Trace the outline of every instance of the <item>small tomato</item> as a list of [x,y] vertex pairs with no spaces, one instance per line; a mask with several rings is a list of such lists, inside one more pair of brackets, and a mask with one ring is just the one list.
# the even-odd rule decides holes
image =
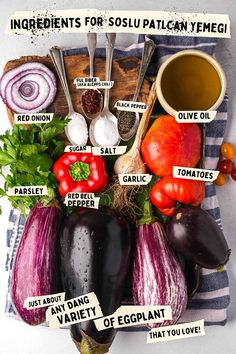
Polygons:
[[235,150],[233,144],[226,142],[225,142],[221,145],[220,150],[220,151],[223,157],[227,159],[233,159],[235,156]]
[[236,181],[236,170],[235,168],[232,172],[231,170],[231,175],[232,179]]
[[222,174],[227,174],[232,173],[230,172],[234,170],[234,165],[233,161],[232,161],[229,159],[225,159],[220,161],[219,162],[217,168]]
[[222,186],[227,182],[227,178],[224,174],[220,173],[219,174],[217,178],[214,182],[217,186]]

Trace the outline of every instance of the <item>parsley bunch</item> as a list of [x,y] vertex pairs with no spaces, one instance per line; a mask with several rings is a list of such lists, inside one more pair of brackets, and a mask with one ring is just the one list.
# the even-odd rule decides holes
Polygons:
[[6,131],[5,135],[0,135],[0,140],[2,143],[2,147],[0,147],[0,173],[4,180],[4,186],[0,190],[0,197],[7,196],[7,191],[16,186],[29,186],[44,185],[48,187],[49,196],[8,196],[9,201],[12,203],[13,207],[20,209],[23,214],[26,215],[26,210],[32,208],[36,202],[40,200],[45,203],[50,202],[55,196],[56,181],[51,170],[53,162],[64,152],[64,142],[58,139],[58,135],[64,134],[64,129],[68,121],[57,118],[53,118],[51,122],[44,124],[35,124],[29,129],[19,125],[15,125],[11,131]]

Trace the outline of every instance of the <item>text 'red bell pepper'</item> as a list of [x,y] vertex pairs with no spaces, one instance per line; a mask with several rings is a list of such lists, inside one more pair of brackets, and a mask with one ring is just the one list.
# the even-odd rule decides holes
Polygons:
[[105,190],[108,185],[108,177],[105,168],[105,163],[104,159],[100,156],[95,156],[91,153],[77,153],[69,152],[63,154],[54,164],[52,170],[55,175],[56,179],[59,181],[59,185],[58,189],[61,196],[65,197],[68,192],[91,193],[101,192]]
[[195,206],[199,206],[205,195],[205,186],[203,181],[174,178],[172,175],[161,178],[152,188],[150,194],[150,198],[153,205],[162,212],[165,216],[171,216],[175,211],[177,201],[181,203],[188,204]]

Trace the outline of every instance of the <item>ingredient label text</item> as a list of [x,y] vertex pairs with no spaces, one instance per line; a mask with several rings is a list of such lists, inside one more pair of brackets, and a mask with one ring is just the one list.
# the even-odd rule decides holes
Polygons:
[[170,306],[136,306],[130,305],[132,306],[122,306],[118,308],[116,312],[112,315],[101,318],[94,321],[96,328],[100,331],[111,327],[116,328],[126,327],[143,324],[152,323],[160,323],[164,321],[164,320],[168,320],[172,319],[172,312]]
[[85,295],[65,301],[64,303],[49,307],[46,313],[46,321],[49,321],[49,328],[57,328],[94,319],[103,316],[103,314],[96,296],[95,293],[92,292]]
[[181,324],[159,328],[155,328],[150,331],[149,332],[147,338],[147,343],[156,343],[164,341],[179,339],[192,337],[197,336],[205,335],[204,324],[204,320],[200,320],[200,321],[191,322],[189,323]]
[[175,113],[175,118],[177,122],[182,123],[187,123],[191,122],[200,123],[209,123],[216,117],[217,111],[179,111]]
[[82,207],[89,208],[98,209],[99,205],[99,201],[100,199],[99,197],[95,197],[95,194],[93,193],[83,193],[71,192],[66,194],[65,203],[67,206],[78,207]]
[[56,293],[58,294],[49,295],[34,297],[28,297],[24,302],[24,303],[23,307],[29,310],[43,307],[47,307],[52,305],[59,304],[65,301],[65,293]]
[[176,178],[180,178],[193,180],[208,181],[214,181],[217,177],[219,173],[219,171],[203,169],[195,168],[189,168],[177,166],[173,166],[173,176]]
[[146,185],[151,182],[152,176],[153,175],[147,174],[119,174],[118,176],[120,185]]

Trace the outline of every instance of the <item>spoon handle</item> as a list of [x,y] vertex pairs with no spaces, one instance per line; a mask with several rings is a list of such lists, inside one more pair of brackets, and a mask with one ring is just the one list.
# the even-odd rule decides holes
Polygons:
[[139,95],[142,85],[147,69],[154,51],[156,47],[155,43],[151,40],[149,40],[144,43],[144,45],[140,69],[136,88],[135,93],[133,97],[133,101],[136,101]]
[[95,33],[88,33],[87,36],[88,50],[89,54],[90,66],[90,77],[94,77],[94,57],[97,41],[97,34]]
[[133,147],[137,149],[139,151],[141,146],[142,140],[147,130],[151,114],[155,103],[157,98],[156,86],[156,82],[155,80],[151,87],[151,89],[148,96],[147,103],[148,107],[146,111],[143,114],[137,131],[133,145]]
[[64,91],[69,110],[69,115],[73,113],[74,111],[69,89],[66,76],[65,68],[64,64],[63,53],[60,47],[56,46],[54,46],[49,50],[50,56],[54,65],[58,75],[61,82],[62,87]]
[[[110,81],[111,77],[112,62],[114,47],[115,43],[116,35],[115,33],[106,33],[106,40],[107,38],[106,45],[106,72],[105,79],[106,81]],[[104,109],[109,109],[109,103],[110,89],[106,88],[105,90],[104,97]]]

